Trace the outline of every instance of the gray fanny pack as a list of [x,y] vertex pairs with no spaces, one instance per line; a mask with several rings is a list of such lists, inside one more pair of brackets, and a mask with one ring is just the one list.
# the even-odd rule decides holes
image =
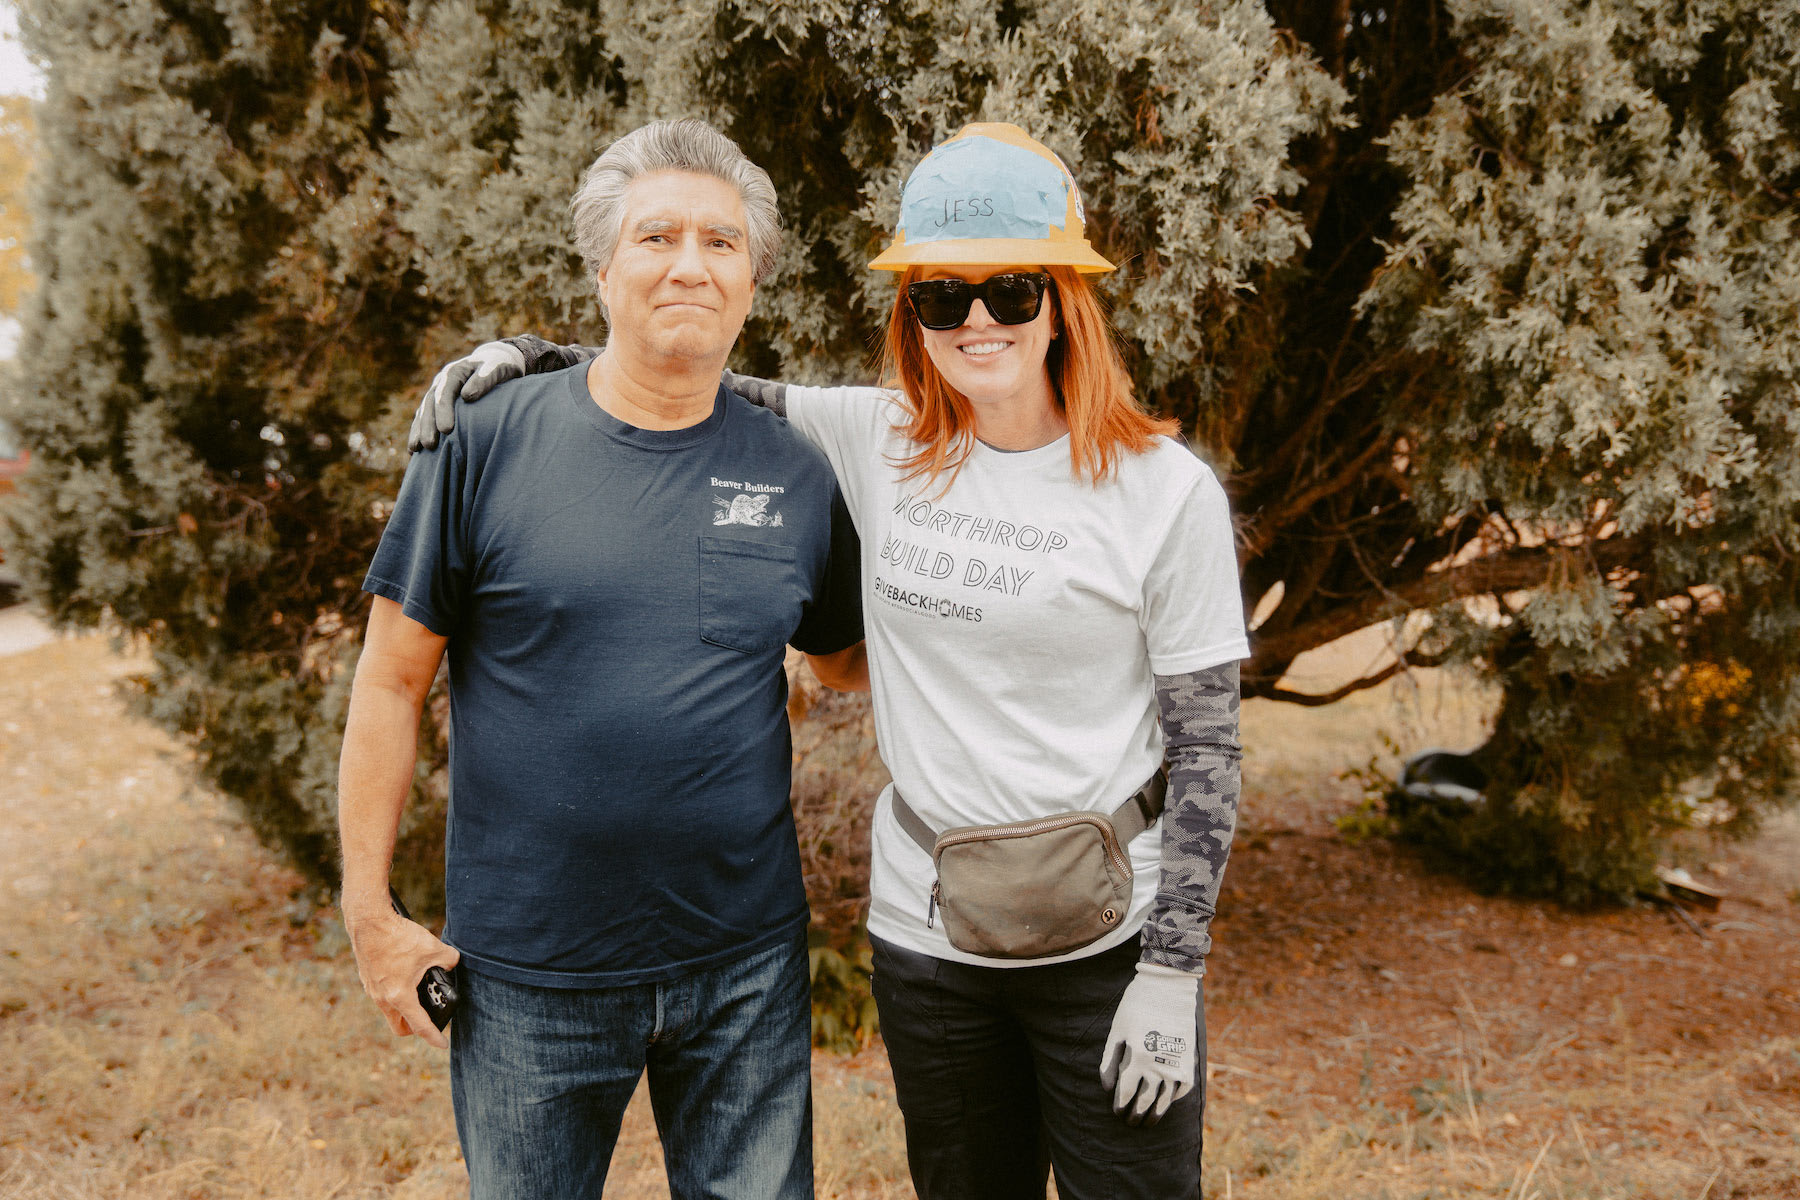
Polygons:
[[902,829],[933,858],[937,874],[926,918],[930,928],[940,913],[951,945],[968,953],[1003,959],[1030,959],[1064,954],[1086,946],[1118,928],[1130,910],[1134,876],[1127,847],[1131,841],[1154,823],[1163,810],[1167,787],[1166,769],[1161,769],[1114,812],[1071,811],[1019,822],[958,827],[935,833],[895,789],[892,809]]

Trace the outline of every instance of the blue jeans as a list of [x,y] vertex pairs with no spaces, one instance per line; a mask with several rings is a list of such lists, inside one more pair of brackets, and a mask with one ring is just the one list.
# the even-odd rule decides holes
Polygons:
[[666,982],[595,989],[544,988],[509,982],[466,969],[460,972],[461,1001],[451,1028],[452,1097],[473,1200],[592,1200],[601,1196],[624,1111],[646,1069],[673,1200],[812,1200],[809,974],[804,931],[766,950]]

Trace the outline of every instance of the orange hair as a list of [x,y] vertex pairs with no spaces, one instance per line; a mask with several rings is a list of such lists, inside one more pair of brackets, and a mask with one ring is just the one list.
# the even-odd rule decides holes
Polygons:
[[[1178,421],[1150,416],[1138,404],[1115,337],[1096,293],[1085,276],[1066,267],[1050,265],[1054,311],[1060,315],[1061,335],[1051,342],[1046,359],[1057,404],[1069,426],[1071,467],[1073,475],[1097,484],[1110,476],[1120,456],[1148,451],[1157,435],[1178,435]],[[906,285],[921,277],[924,268],[913,266],[902,272],[883,344],[880,375],[887,385],[900,388],[910,419],[902,430],[919,448],[895,464],[904,470],[903,478],[933,480],[948,469],[951,482],[973,449],[975,421],[970,402],[946,382],[925,350],[923,333],[906,300]]]

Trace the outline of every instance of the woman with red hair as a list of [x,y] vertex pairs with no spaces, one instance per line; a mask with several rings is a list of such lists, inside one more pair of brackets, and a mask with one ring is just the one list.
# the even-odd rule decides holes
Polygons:
[[[862,538],[867,669],[880,748],[895,780],[876,805],[868,928],[875,955],[873,988],[903,1114],[913,1181],[923,1199],[1041,1197],[1050,1167],[1065,1200],[1198,1196],[1206,1050],[1200,980],[1238,801],[1238,660],[1247,655],[1230,512],[1220,483],[1177,437],[1177,426],[1141,410],[1089,276],[1114,268],[1089,244],[1077,185],[1058,157],[1014,125],[975,124],[934,149],[907,181],[894,243],[870,265],[901,274],[883,349],[885,388],[804,388],[727,375],[727,386],[783,414],[829,457]],[[449,399],[528,369],[570,366],[592,352],[527,338],[490,346],[440,374],[414,428],[422,442],[451,416]]]

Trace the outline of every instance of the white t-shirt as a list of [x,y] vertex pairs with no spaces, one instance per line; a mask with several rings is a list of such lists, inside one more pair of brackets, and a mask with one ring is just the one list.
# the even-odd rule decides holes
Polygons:
[[[1123,455],[1113,476],[1096,487],[1072,475],[1068,438],[1013,454],[978,443],[952,484],[903,480],[894,462],[915,448],[894,426],[906,418],[894,395],[879,389],[788,387],[787,417],[828,456],[860,534],[866,632],[878,744],[898,790],[932,829],[1016,821],[1068,810],[1111,811],[1145,782],[1164,758],[1152,675],[1191,672],[1248,656],[1228,502],[1212,471],[1178,441],[1163,437],[1145,454]],[[891,787],[878,800],[874,821],[869,931],[890,943],[940,958],[984,965],[1029,965],[967,954],[950,946],[941,920],[927,928],[933,861],[892,818]],[[1129,845],[1135,878],[1129,918],[1104,939],[1052,962],[1092,955],[1138,935],[1158,887],[1161,821]]]

